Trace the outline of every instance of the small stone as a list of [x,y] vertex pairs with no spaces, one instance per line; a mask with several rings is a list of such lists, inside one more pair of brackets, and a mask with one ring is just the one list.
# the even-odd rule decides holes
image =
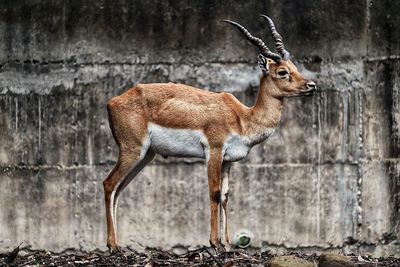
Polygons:
[[188,253],[189,251],[186,247],[180,246],[176,246],[172,248],[172,252],[177,255],[182,255]]
[[301,267],[314,267],[314,263],[298,257],[294,256],[277,256],[272,259],[271,262],[270,266],[273,267],[294,267],[292,266]]
[[336,254],[332,253],[322,253],[319,260],[319,266],[322,267],[351,267],[355,266],[355,263],[349,258],[343,255]]

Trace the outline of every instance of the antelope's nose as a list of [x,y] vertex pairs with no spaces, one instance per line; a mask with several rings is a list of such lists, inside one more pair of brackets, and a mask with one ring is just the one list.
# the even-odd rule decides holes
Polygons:
[[306,82],[306,86],[309,90],[313,90],[312,89],[316,90],[316,86],[315,82],[311,81],[307,83]]

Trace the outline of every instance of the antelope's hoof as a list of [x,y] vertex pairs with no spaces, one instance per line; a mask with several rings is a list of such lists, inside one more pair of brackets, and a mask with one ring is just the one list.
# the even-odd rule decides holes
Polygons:
[[226,249],[224,245],[220,243],[213,249],[215,249],[217,254],[222,254],[226,253]]
[[221,244],[224,248],[225,252],[229,252],[232,251],[232,248],[230,244],[228,243],[224,243],[226,244]]
[[210,241],[210,243],[214,250],[215,250],[217,254],[221,254],[226,253],[226,249],[224,245],[219,241],[215,242],[215,243]]
[[115,245],[111,245],[107,244],[108,249],[110,253],[114,255],[116,254],[120,254],[121,252],[121,250],[119,246]]

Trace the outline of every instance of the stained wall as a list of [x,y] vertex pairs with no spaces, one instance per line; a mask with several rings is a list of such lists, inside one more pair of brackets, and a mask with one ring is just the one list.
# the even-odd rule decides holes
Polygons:
[[[368,252],[377,255],[400,254],[400,136],[399,132],[400,32],[398,28],[400,4],[395,1],[245,1],[200,1],[193,3],[186,1],[104,1],[4,1],[0,3],[0,218],[0,250],[8,250],[22,241],[33,249],[41,248],[56,251],[70,249],[105,249],[105,223],[102,182],[116,162],[117,149],[108,126],[106,103],[108,99],[139,83],[172,81],[187,84],[217,92],[231,92],[247,105],[253,105],[258,85],[257,50],[246,42],[235,30],[220,21],[224,19],[236,20],[272,45],[265,23],[258,15],[264,13],[272,17],[300,71],[317,82],[319,90],[315,97],[286,100],[280,127],[268,141],[254,148],[246,159],[233,165],[230,186],[229,224],[231,239],[243,229],[253,235],[252,245],[264,249],[310,248]],[[118,230],[120,244],[139,250],[148,247],[172,248],[177,246],[194,247],[208,244],[209,222],[209,206],[206,171],[202,160],[157,157],[128,187],[119,201]]]

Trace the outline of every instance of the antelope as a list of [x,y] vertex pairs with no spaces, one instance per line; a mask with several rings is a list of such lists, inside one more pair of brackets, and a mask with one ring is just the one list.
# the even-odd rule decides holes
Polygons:
[[207,168],[211,214],[211,223],[210,244],[218,254],[230,248],[227,226],[228,181],[231,163],[245,158],[253,146],[266,140],[275,130],[280,120],[283,106],[283,99],[287,97],[311,95],[316,91],[316,84],[312,81],[305,79],[298,71],[295,65],[291,62],[289,52],[285,50],[281,35],[277,31],[272,20],[263,14],[275,43],[278,53],[272,52],[261,39],[253,36],[248,30],[238,23],[228,20],[223,21],[238,29],[244,37],[260,50],[258,57],[258,65],[261,71],[259,90],[255,103],[252,107],[247,107],[231,94],[225,92],[219,93],[211,92],[182,84],[166,83],[139,84],[108,101],[107,106],[111,131],[119,148],[119,155],[117,163],[103,183],[104,187],[107,228],[107,246],[111,252],[119,251],[116,234],[117,224],[117,201],[121,193],[142,169],[158,154],[163,156],[194,157],[205,159]]

